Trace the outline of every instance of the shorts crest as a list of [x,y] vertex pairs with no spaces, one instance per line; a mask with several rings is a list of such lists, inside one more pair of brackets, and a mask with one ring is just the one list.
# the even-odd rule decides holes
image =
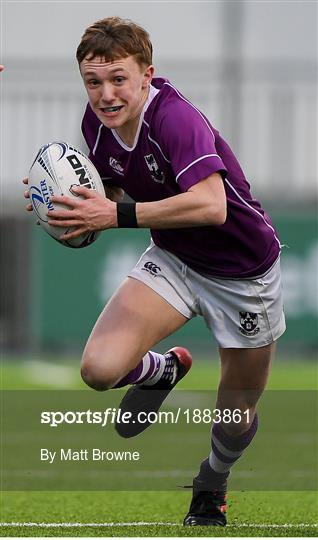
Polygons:
[[245,335],[248,336],[253,336],[259,333],[260,329],[258,325],[258,316],[256,313],[248,312],[241,312],[240,310],[239,314],[241,329],[240,327],[240,332]]

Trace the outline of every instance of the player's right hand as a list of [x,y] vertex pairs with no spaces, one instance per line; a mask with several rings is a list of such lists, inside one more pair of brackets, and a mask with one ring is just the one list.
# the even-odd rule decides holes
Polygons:
[[[30,199],[30,197],[29,190],[25,190],[27,191],[24,191],[24,198],[29,199]],[[26,206],[26,210],[28,211],[32,211],[33,209],[32,204],[30,203]],[[25,185],[28,185],[28,178],[25,178],[22,180]]]

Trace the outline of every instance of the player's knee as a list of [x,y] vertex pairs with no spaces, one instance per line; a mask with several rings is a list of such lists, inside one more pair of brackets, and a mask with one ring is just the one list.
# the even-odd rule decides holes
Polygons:
[[115,385],[118,380],[118,374],[113,371],[115,370],[102,363],[97,361],[96,359],[90,358],[86,355],[83,358],[81,368],[81,376],[84,382],[89,386],[94,389],[98,391],[103,391],[107,390],[111,388]]
[[81,376],[83,380],[87,385],[95,390],[100,391],[104,391],[110,388],[111,386],[108,381],[105,380],[104,373],[102,377],[100,370],[86,364],[81,365]]

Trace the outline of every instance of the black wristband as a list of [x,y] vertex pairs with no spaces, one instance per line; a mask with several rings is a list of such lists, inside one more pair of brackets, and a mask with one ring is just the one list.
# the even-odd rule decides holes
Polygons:
[[117,218],[118,228],[136,228],[138,227],[136,215],[136,203],[117,203]]

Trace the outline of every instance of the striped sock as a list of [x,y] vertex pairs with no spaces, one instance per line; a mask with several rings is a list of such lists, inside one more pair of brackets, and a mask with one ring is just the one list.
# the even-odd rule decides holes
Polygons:
[[163,378],[167,379],[167,381],[172,380],[174,375],[174,370],[173,368],[175,364],[174,360],[168,356],[151,351],[149,351],[143,358],[139,364],[114,386],[114,388],[119,388],[131,384],[142,384],[151,386]]
[[[153,376],[144,383],[147,386],[151,386],[155,384],[160,380],[169,383],[173,383],[177,374],[177,366],[175,358],[173,354],[169,353],[164,355],[156,355],[162,357],[163,357],[161,369]],[[151,354],[156,354],[155,352]]]
[[212,433],[212,449],[208,459],[202,462],[197,479],[202,481],[214,487],[221,486],[226,480],[230,473],[231,468],[234,464],[241,456],[245,450],[251,443],[257,431],[258,425],[258,417],[256,413],[254,419],[247,431],[238,436],[233,437],[226,433],[220,424],[213,424]]

